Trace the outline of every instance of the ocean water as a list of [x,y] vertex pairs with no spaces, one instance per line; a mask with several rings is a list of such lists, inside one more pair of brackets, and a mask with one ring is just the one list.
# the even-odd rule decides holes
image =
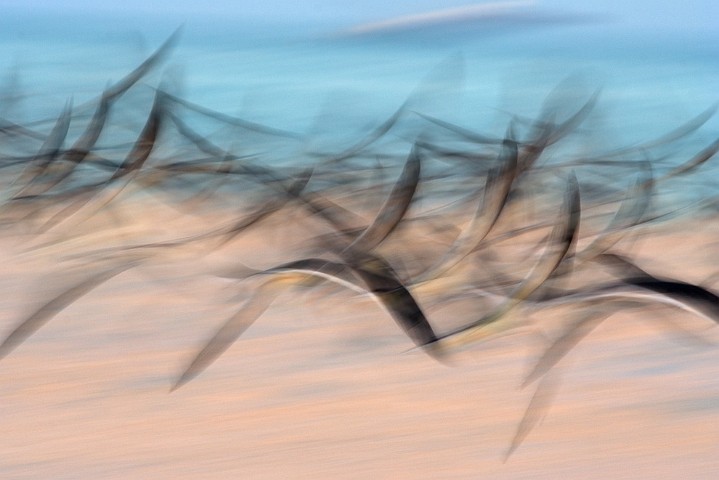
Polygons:
[[[714,30],[641,30],[610,21],[566,23],[445,26],[396,34],[340,37],[331,23],[251,22],[192,19],[182,24],[162,17],[120,18],[89,14],[69,16],[7,16],[0,22],[0,117],[47,132],[68,99],[72,99],[75,114],[89,116],[102,89],[134,69],[179,27],[182,33],[167,59],[124,97],[113,114],[115,124],[121,125],[105,143],[132,142],[149,111],[154,87],[159,85],[200,106],[294,134],[296,140],[264,139],[250,133],[232,130],[199,114],[193,117],[193,127],[227,147],[269,154],[274,162],[285,164],[302,163],[306,152],[337,152],[349,148],[403,105],[407,107],[397,127],[388,132],[388,151],[399,154],[409,150],[412,140],[431,125],[416,112],[483,134],[502,137],[513,117],[526,126],[550,107],[559,120],[577,111],[597,91],[598,101],[560,157],[594,155],[656,139],[719,102],[719,44]],[[697,131],[663,150],[648,152],[649,158],[657,157],[659,170],[681,163],[717,138],[719,122],[715,114]],[[70,137],[81,133],[81,120],[71,132]]]

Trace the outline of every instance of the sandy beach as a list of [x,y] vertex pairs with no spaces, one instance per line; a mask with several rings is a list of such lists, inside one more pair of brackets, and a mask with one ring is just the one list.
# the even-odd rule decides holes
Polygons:
[[[175,392],[168,391],[194,353],[252,292],[253,281],[240,282],[211,275],[212,269],[236,259],[258,268],[298,252],[300,220],[279,217],[237,239],[219,253],[186,252],[118,275],[66,308],[0,362],[0,417],[6,433],[0,441],[0,471],[6,479],[175,478],[202,479],[249,478],[383,478],[521,479],[525,478],[710,479],[719,468],[719,384],[716,380],[719,335],[710,322],[664,305],[621,311],[603,322],[549,373],[558,387],[540,421],[506,463],[503,458],[537,384],[519,386],[545,344],[527,328],[477,344],[454,356],[451,365],[442,365],[416,349],[384,310],[368,297],[338,287],[290,288],[207,370]],[[116,242],[123,245],[164,225],[167,236],[206,229],[210,216],[179,218],[168,209],[146,210],[140,217],[129,209],[118,217],[134,219],[124,231],[99,228],[108,217],[96,216],[81,225],[97,235],[26,253],[31,236],[8,235],[4,242],[0,329],[5,336],[17,322],[78,274],[58,258]],[[628,245],[618,244],[617,251],[629,250],[639,265],[653,273],[718,288],[712,257],[716,249],[717,219],[708,214],[700,218],[682,218],[646,229]],[[451,301],[418,292],[418,300],[439,331],[480,316],[486,305],[468,295]],[[526,321],[552,338],[571,317],[572,307],[534,312]],[[283,238],[297,240],[278,257]]]

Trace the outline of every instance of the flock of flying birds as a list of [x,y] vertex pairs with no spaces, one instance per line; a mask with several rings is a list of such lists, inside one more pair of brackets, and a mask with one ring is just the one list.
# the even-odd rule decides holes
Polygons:
[[[162,86],[153,88],[154,101],[136,140],[127,145],[109,145],[103,136],[122,96],[132,89],[147,88],[141,81],[162,62],[176,40],[174,35],[134,71],[105,89],[88,118],[77,115],[69,101],[47,134],[36,130],[43,122],[22,126],[3,119],[0,131],[5,146],[18,145],[31,153],[2,155],[6,181],[2,220],[24,228],[47,245],[62,246],[65,233],[53,236],[64,224],[78,225],[92,216],[107,215],[132,191],[139,196],[155,191],[184,193],[178,205],[210,204],[232,198],[233,210],[226,222],[202,233],[153,242],[122,244],[81,253],[88,273],[3,334],[0,357],[5,357],[55,315],[93,289],[132,268],[140,268],[166,251],[196,244],[207,253],[241,241],[243,233],[262,228],[269,217],[282,211],[303,219],[309,232],[305,255],[292,252],[286,262],[254,269],[237,262],[217,275],[258,283],[252,295],[208,340],[175,381],[173,390],[192,380],[224,352],[288,287],[325,288],[330,282],[376,300],[418,348],[443,363],[464,346],[517,328],[529,313],[562,305],[575,313],[563,332],[550,341],[523,382],[525,386],[537,382],[537,392],[518,428],[508,453],[515,449],[538,420],[542,395],[554,366],[591,330],[616,311],[656,302],[686,310],[711,322],[719,322],[719,296],[706,288],[674,278],[660,278],[636,265],[632,258],[612,252],[617,243],[630,241],[642,228],[675,217],[678,209],[660,211],[658,199],[663,188],[679,177],[690,175],[719,151],[719,139],[677,162],[675,147],[669,160],[661,155],[701,128],[714,115],[714,107],[654,141],[578,158],[561,156],[561,144],[582,139],[584,124],[600,96],[596,93],[570,112],[549,96],[536,120],[512,116],[502,138],[481,134],[411,109],[411,101],[348,148],[331,153],[306,150],[278,167],[242,139],[264,137],[264,145],[302,143],[300,136],[211,111],[183,99]],[[483,302],[480,314],[449,330],[427,315],[419,300],[437,293],[449,299],[469,296]],[[193,128],[187,118],[194,115],[220,126],[239,147],[231,149]],[[502,244],[512,244],[512,262],[501,263]],[[68,133],[72,124],[85,126],[71,143]],[[616,172],[635,180],[624,190]],[[599,271],[608,278],[598,284]]]

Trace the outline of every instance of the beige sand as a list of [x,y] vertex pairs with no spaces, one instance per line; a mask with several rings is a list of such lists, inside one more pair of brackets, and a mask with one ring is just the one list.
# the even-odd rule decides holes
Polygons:
[[[541,347],[534,336],[519,333],[487,341],[457,356],[455,366],[444,366],[416,351],[405,353],[412,345],[387,314],[368,298],[338,288],[288,292],[231,348],[203,374],[171,395],[168,390],[191,356],[248,294],[251,284],[195,274],[208,268],[188,252],[186,262],[125,272],[66,309],[0,362],[0,479],[102,479],[159,478],[190,479],[357,478],[637,479],[714,478],[719,470],[719,349],[689,341],[655,322],[668,318],[710,342],[719,343],[719,334],[704,321],[665,307],[618,314],[606,321],[560,363],[561,385],[546,416],[505,464],[502,459],[535,386],[517,388]],[[631,246],[643,268],[689,281],[701,281],[718,271],[714,261],[718,224],[714,221],[675,221],[670,228],[654,229]],[[0,330],[4,334],[54,290],[63,274],[56,257],[73,249],[84,251],[86,239],[32,254],[20,254],[29,237],[9,237],[4,242]],[[255,232],[212,260],[218,264],[237,257],[255,266],[274,261],[271,253],[283,240]],[[473,318],[478,304],[463,301],[453,305],[419,298],[440,329]],[[534,321],[555,333],[566,311],[533,314]],[[155,218],[145,227],[162,224],[171,238],[174,227]],[[115,232],[94,246],[125,238]],[[205,228],[194,218],[185,230]]]

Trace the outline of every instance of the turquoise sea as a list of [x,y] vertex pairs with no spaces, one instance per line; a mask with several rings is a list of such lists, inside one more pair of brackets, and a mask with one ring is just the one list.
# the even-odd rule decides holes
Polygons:
[[[598,90],[599,100],[579,131],[569,154],[599,153],[655,139],[706,111],[719,101],[719,35],[713,29],[637,29],[609,18],[590,18],[577,21],[489,22],[447,24],[386,35],[343,36],[332,22],[304,24],[278,21],[246,22],[219,17],[189,19],[182,24],[161,16],[129,17],[94,14],[50,15],[17,13],[0,19],[0,118],[48,131],[68,99],[72,99],[76,114],[90,114],[102,89],[134,69],[177,29],[181,29],[179,40],[166,60],[125,97],[115,114],[117,122],[127,122],[123,139],[131,142],[151,105],[152,86],[163,85],[186,100],[215,111],[293,133],[302,140],[284,149],[277,146],[276,162],[296,163],[306,151],[334,152],[348,148],[392,115],[405,101],[409,113],[402,118],[403,128],[392,129],[388,136],[399,141],[398,152],[407,151],[407,144],[428,124],[415,111],[482,134],[502,136],[513,116],[527,122],[541,114],[547,101],[560,119],[574,112]],[[679,164],[717,138],[719,120],[716,115],[671,150],[650,153]],[[197,116],[195,127],[203,134],[223,135],[222,126]],[[229,148],[258,139],[225,132],[224,144]],[[263,143],[258,151],[270,151],[274,146]]]

